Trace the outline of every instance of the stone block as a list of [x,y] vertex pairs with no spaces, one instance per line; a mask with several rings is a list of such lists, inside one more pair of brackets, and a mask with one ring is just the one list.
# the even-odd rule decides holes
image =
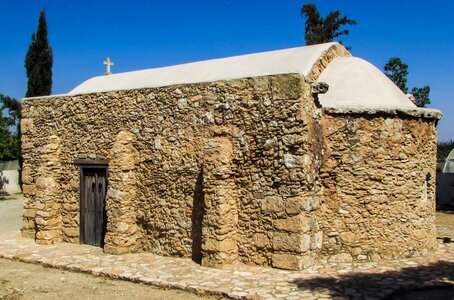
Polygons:
[[428,230],[423,229],[419,229],[414,231],[414,235],[417,240],[424,240],[431,236],[429,232],[428,231]]
[[381,260],[381,256],[377,253],[373,253],[369,255],[370,260],[376,262],[380,260]]
[[283,159],[284,165],[285,167],[289,169],[301,167],[301,164],[298,157],[294,155],[290,154],[285,154]]
[[272,266],[276,268],[292,270],[301,270],[309,267],[313,265],[315,260],[313,256],[309,255],[282,254],[272,254]]
[[237,245],[237,241],[233,238],[227,238],[221,241],[220,241],[212,239],[206,239],[202,246],[203,251],[212,252],[236,252],[238,247]]
[[31,171],[30,167],[23,167],[25,168],[21,171],[22,181],[23,186],[24,184],[28,185],[33,183],[33,177],[31,175]]
[[303,234],[302,237],[301,246],[301,250],[303,253],[308,251],[310,249],[311,241],[311,236],[308,234]]
[[270,241],[267,235],[259,233],[258,233],[253,236],[253,242],[256,247],[260,249],[269,246],[270,242]]
[[28,238],[33,239],[35,238],[35,230],[34,228],[28,229],[26,229],[22,228],[21,232],[21,236],[24,238]]
[[287,146],[293,146],[298,145],[304,143],[305,139],[303,135],[297,134],[288,134],[290,135],[286,135],[282,136],[282,142]]
[[304,197],[298,196],[294,197],[288,198],[284,201],[285,212],[289,215],[295,215],[301,213],[303,210],[303,205],[305,201]]
[[[23,219],[22,222],[22,230],[24,231],[31,230],[35,231],[35,224],[34,219]],[[34,237],[34,232],[33,235]]]
[[303,206],[304,210],[308,212],[316,210],[319,206],[319,201],[317,198],[311,197],[305,197],[303,202]]
[[264,213],[277,213],[285,211],[283,198],[279,196],[268,196],[261,200],[260,204],[261,208]]
[[56,183],[54,179],[55,178],[47,177],[41,177],[36,180],[36,187],[39,189],[45,190],[46,189],[52,189],[56,187]]
[[58,216],[54,218],[44,218],[40,216],[37,216],[35,220],[36,224],[40,227],[45,227],[49,228],[50,227],[54,227],[60,224],[61,224],[61,216]]
[[42,148],[44,153],[52,153],[56,152],[60,145],[61,144],[57,141],[54,142],[49,144],[47,144]]
[[321,231],[317,231],[313,236],[311,243],[311,250],[320,249],[322,248],[323,240],[323,232]]
[[71,238],[65,237],[63,240],[64,242],[69,243],[76,244],[80,244],[80,240],[79,237]]
[[23,134],[27,133],[31,133],[33,130],[33,119],[29,118],[22,118],[20,122],[20,127],[22,135]]
[[36,211],[41,211],[45,209],[46,207],[46,205],[41,201],[35,201],[34,204]]
[[65,237],[68,238],[72,238],[79,237],[80,231],[80,229],[78,228],[63,228],[62,231]]
[[333,255],[329,258],[329,262],[340,263],[351,262],[353,261],[353,257],[348,253],[341,253],[339,254]]
[[72,179],[70,182],[70,187],[74,190],[79,190],[80,186],[80,181],[75,179]]
[[341,233],[340,234],[340,238],[343,244],[351,246],[356,244],[356,236],[354,233],[350,232],[343,232]]
[[46,230],[42,231],[38,231],[36,234],[36,242],[42,244],[51,244],[56,242],[60,242],[62,238],[61,233],[61,231],[57,230]]
[[[302,234],[292,233],[282,233],[276,232],[278,233],[273,233],[272,238],[273,249],[277,251],[284,251],[296,253],[301,253],[308,249],[307,241],[304,241]],[[309,240],[309,246],[310,244],[310,238]]]
[[206,256],[208,257],[203,257],[201,261],[201,265],[206,267],[221,268],[222,268],[234,262],[236,258],[237,257],[230,257],[226,256],[218,257]]
[[113,245],[107,244],[105,244],[103,249],[104,253],[109,254],[119,255],[124,254],[130,253],[132,252],[130,247],[125,247]]
[[33,218],[31,219],[35,218],[36,214],[36,209],[32,209],[31,208],[27,209],[24,209],[23,217],[26,218]]
[[283,231],[291,232],[296,233],[300,233],[307,232],[313,227],[314,223],[313,219],[311,218],[306,217],[302,215],[298,215],[296,216],[288,217],[284,219],[278,219],[273,221],[273,226],[277,229]]
[[29,141],[25,141],[21,143],[21,149],[24,150],[29,150],[35,148],[34,144],[32,143],[34,142]]
[[35,195],[36,189],[36,185],[32,184],[23,184],[22,187],[23,192],[25,197],[30,196],[31,196]]
[[116,224],[117,228],[117,233],[124,234],[124,233],[128,233],[128,232],[130,229],[130,225],[127,223],[123,222],[119,222]]
[[63,204],[63,210],[69,212],[75,212],[79,211],[80,208],[79,203],[67,203]]
[[59,211],[55,210],[36,210],[36,215],[43,218],[48,219],[56,217],[59,215]]
[[369,258],[365,255],[361,255],[361,254],[357,256],[357,259],[360,260],[366,260]]
[[137,236],[135,235],[116,235],[116,233],[108,231],[106,235],[105,242],[105,243],[115,247],[127,247],[133,249],[136,245],[137,247]]
[[271,85],[273,100],[284,100],[297,99],[300,97],[302,90],[302,85],[303,79],[298,75],[284,75],[280,76],[274,76],[271,81]]

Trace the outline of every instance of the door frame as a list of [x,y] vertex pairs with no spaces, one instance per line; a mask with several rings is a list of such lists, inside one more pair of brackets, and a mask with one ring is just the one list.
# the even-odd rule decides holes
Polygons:
[[[82,236],[85,224],[84,225],[81,218],[83,214],[82,207],[82,199],[84,191],[84,170],[91,169],[100,169],[104,170],[106,177],[106,184],[105,188],[107,194],[108,182],[108,162],[109,161],[105,160],[78,159],[73,162],[79,166],[79,197],[78,201],[79,205],[79,244],[87,244],[82,242]],[[103,203],[104,208],[103,217],[104,221],[103,224],[103,228],[107,229],[107,222],[106,203],[104,198]],[[102,238],[100,247],[102,248],[104,245],[104,238]],[[105,231],[103,235],[105,237]]]

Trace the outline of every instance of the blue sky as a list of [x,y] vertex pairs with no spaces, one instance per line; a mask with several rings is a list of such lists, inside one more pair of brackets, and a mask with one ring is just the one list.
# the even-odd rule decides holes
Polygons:
[[[304,45],[304,21],[300,16],[300,8],[306,1],[288,0],[255,1],[257,0],[153,1],[116,0],[112,1],[0,0],[0,34],[2,41],[0,48],[0,93],[19,98],[24,96],[26,89],[24,58],[33,33],[36,29],[39,12],[43,7],[46,11],[50,41],[54,55],[53,94],[65,93],[90,77],[103,74],[105,68],[101,62],[109,55],[116,64],[111,70],[115,73],[228,56],[272,50]],[[439,126],[439,141],[454,139],[454,16],[454,0],[400,0],[361,1],[357,0],[321,0],[315,2],[324,16],[331,10],[339,9],[359,24],[350,27],[351,35],[342,38],[345,44],[353,47],[352,54],[365,59],[381,68],[391,56],[398,56],[409,65],[409,87],[429,85],[431,90],[432,107],[442,110],[444,117]]]

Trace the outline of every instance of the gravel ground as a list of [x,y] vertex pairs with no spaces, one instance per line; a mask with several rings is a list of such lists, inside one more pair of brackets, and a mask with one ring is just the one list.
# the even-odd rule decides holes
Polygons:
[[23,202],[23,198],[22,194],[13,195],[4,197],[0,197],[0,235],[5,236],[5,235],[12,236],[20,229],[22,224]]
[[39,265],[30,264],[4,259],[0,259],[0,299],[100,299],[182,299],[186,300],[199,299],[220,299],[208,296],[204,297],[182,291],[161,289],[141,284],[92,276],[86,274],[70,272],[56,269],[46,268]]
[[[182,299],[186,300],[199,299],[220,299],[219,297],[201,296],[178,290],[168,290],[137,283],[110,279],[84,274],[42,267],[42,266],[4,259],[0,259],[0,300],[33,299],[146,299]],[[15,235],[21,227],[23,200],[22,195],[14,195],[0,199],[0,238],[4,239]]]

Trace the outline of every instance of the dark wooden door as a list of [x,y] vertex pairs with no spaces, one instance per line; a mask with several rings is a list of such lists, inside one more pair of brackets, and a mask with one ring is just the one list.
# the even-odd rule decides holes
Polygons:
[[107,180],[107,168],[81,167],[81,191],[80,214],[80,243],[103,247],[106,228],[106,223],[105,200]]

